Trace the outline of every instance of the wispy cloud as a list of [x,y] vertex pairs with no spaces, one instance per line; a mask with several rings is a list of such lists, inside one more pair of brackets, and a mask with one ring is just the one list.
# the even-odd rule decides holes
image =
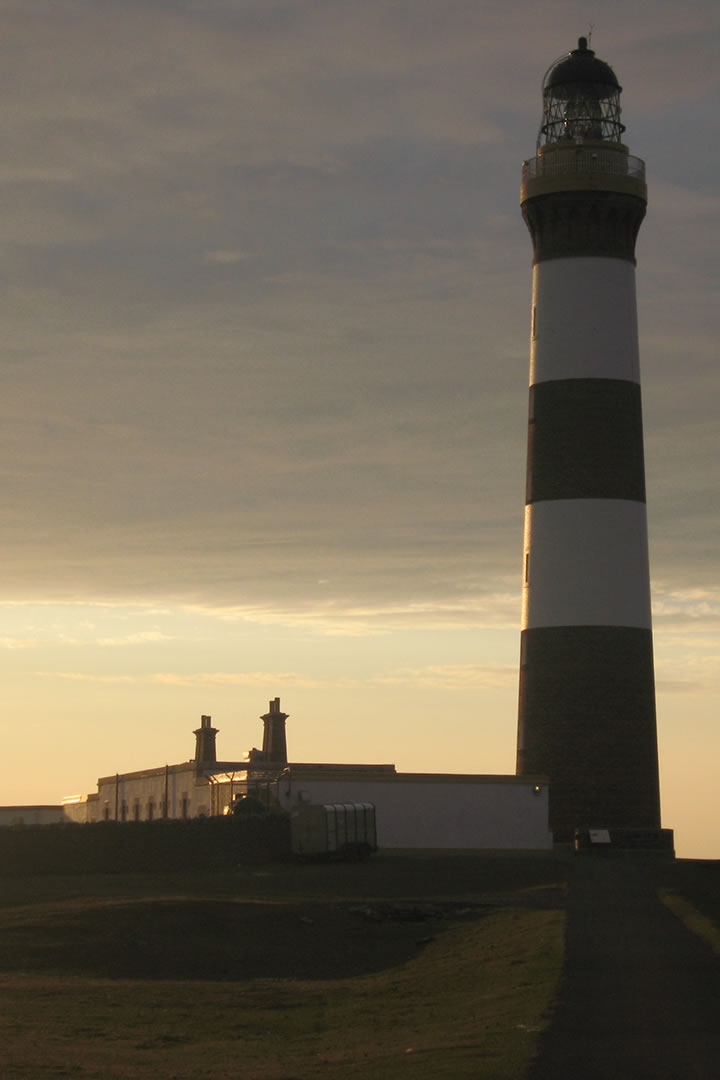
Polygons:
[[382,635],[405,629],[514,628],[519,624],[519,589],[517,594],[504,592],[482,596],[471,595],[454,601],[429,599],[358,604],[354,598],[337,598],[324,605],[311,601],[299,602],[296,607],[290,608],[279,603],[277,607],[254,605],[222,607],[192,606],[191,610],[199,610],[225,621],[237,621],[304,629],[323,635],[345,637]]
[[720,630],[720,589],[712,585],[699,588],[670,588],[659,585],[653,591],[653,619],[656,629],[663,633],[670,633],[674,630],[686,630],[694,633],[700,630]]
[[464,690],[470,688],[482,688],[505,687],[516,684],[518,676],[517,665],[458,665],[448,664],[414,668],[402,668],[391,674],[374,678],[374,682],[384,684],[404,684],[452,690]]
[[282,686],[309,689],[317,689],[333,686],[350,685],[344,681],[321,680],[291,672],[248,672],[244,673],[222,672],[199,672],[197,673],[158,673],[151,676],[151,682],[182,687],[193,686]]
[[304,689],[319,689],[333,687],[349,687],[357,684],[353,680],[339,679],[322,679],[291,672],[161,672],[144,675],[126,674],[106,674],[86,672],[37,671],[36,675],[43,678],[95,683],[151,684],[182,687],[205,686],[293,687]]
[[3,636],[5,637],[0,637],[0,649],[6,649],[10,650],[21,649],[31,649],[48,644],[47,639],[33,638],[24,638]]
[[103,647],[109,647],[131,645],[138,645],[151,644],[175,640],[174,636],[163,633],[159,631],[140,631],[122,636],[112,637],[102,637],[97,639],[96,644]]
[[121,674],[113,675],[107,675],[79,672],[65,672],[39,671],[34,674],[40,677],[80,682],[105,683],[134,683],[142,680],[132,675],[125,675]]
[[720,696],[720,649],[715,641],[715,650],[712,654],[699,656],[686,653],[679,660],[661,656],[656,659],[656,685],[658,693],[711,694]]
[[80,639],[61,632],[35,637],[5,636],[0,637],[0,649],[15,650],[20,650],[64,646],[75,646],[82,643]]

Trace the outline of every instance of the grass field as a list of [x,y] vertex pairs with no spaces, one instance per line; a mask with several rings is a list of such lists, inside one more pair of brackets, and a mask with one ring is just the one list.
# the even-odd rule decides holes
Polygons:
[[720,862],[701,860],[681,860],[664,867],[658,883],[661,898],[691,932],[701,938],[720,956]]
[[62,1077],[182,1080],[199,1077],[298,1080],[313,1077],[448,1077],[516,1077],[522,1075],[555,988],[562,961],[562,871],[553,860],[382,856],[363,864],[250,867],[229,874],[6,878],[0,900],[0,1075],[6,1080]]
[[[364,864],[254,866],[225,873],[7,877],[0,880],[0,1073],[3,1080],[42,1080],[52,1077],[152,1080],[272,1080],[422,1078],[513,1080],[524,1076],[555,998],[563,964],[564,890],[571,864],[550,858],[379,855]],[[720,882],[717,864],[677,863],[657,868],[658,885],[719,926]]]

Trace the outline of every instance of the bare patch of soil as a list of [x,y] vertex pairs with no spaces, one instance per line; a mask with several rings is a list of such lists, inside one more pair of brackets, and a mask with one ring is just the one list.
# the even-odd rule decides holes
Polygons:
[[[174,898],[127,902],[71,902],[36,908],[30,913],[4,912],[0,922],[0,971],[54,971],[110,978],[246,980],[261,978],[323,979],[363,975],[403,963],[443,929],[448,907],[406,904],[369,907],[345,904],[244,902],[221,899]],[[483,909],[462,907],[462,918],[477,918]]]

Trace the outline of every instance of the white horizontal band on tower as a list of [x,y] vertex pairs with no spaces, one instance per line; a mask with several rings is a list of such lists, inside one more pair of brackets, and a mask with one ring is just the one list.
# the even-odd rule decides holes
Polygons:
[[646,509],[645,504],[629,500],[599,499],[573,499],[538,502],[525,507],[525,576],[523,586],[522,629],[557,626],[619,626],[649,629],[651,625]]
[[640,382],[634,265],[626,259],[579,257],[550,259],[536,264],[533,271],[533,321],[530,364],[530,386],[542,381],[577,378],[609,378]]

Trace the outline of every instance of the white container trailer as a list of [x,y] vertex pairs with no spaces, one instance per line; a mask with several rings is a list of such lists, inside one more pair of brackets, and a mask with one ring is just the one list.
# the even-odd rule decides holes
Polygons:
[[291,839],[293,854],[305,856],[324,856],[346,858],[364,858],[377,849],[375,807],[372,803],[351,803],[304,804],[291,812]]

